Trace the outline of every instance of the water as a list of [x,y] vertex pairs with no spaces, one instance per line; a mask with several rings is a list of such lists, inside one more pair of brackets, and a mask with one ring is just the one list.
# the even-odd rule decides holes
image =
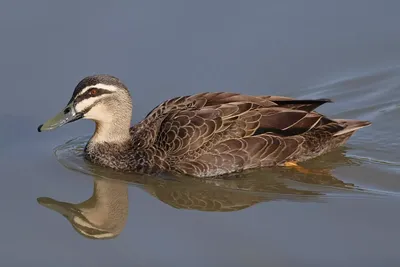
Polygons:
[[[2,96],[0,100],[0,172],[3,182],[0,188],[1,232],[0,263],[8,266],[212,266],[398,266],[400,262],[398,251],[400,243],[400,217],[398,212],[400,185],[399,127],[400,109],[400,64],[399,3],[392,1],[316,1],[200,1],[142,1],[113,3],[106,1],[66,2],[36,1],[3,1],[0,5]],[[82,77],[94,73],[109,73],[120,77],[129,87],[133,97],[134,107],[133,123],[138,121],[157,104],[168,98],[205,91],[222,90],[252,94],[270,94],[306,98],[332,98],[336,103],[323,105],[319,111],[335,118],[371,120],[373,124],[355,134],[344,148],[304,164],[308,168],[324,171],[322,175],[304,175],[291,170],[274,169],[255,172],[227,180],[157,179],[153,177],[117,178],[123,180],[129,194],[128,213],[122,232],[117,238],[95,241],[79,235],[65,218],[38,204],[37,197],[49,197],[60,201],[79,203],[92,197],[94,183],[119,183],[111,173],[101,173],[80,161],[79,148],[85,139],[78,139],[64,146],[69,140],[90,134],[93,130],[93,123],[86,121],[76,122],[53,132],[37,134],[36,127],[61,109],[69,99],[75,85]]]

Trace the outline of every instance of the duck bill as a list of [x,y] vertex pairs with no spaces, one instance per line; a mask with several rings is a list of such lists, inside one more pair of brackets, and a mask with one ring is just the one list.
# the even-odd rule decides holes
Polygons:
[[50,119],[43,124],[38,127],[38,131],[40,132],[45,131],[52,130],[62,126],[68,123],[81,119],[84,115],[81,113],[76,112],[75,108],[74,108],[72,103],[68,104],[63,110],[54,117]]
[[39,204],[62,215],[67,218],[71,218],[79,215],[79,211],[75,208],[73,204],[65,202],[58,201],[51,198],[45,197],[41,197],[37,199],[37,200]]

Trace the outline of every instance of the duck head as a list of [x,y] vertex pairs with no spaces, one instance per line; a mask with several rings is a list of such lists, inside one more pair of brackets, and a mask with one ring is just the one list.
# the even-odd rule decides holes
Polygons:
[[76,87],[71,98],[65,108],[55,116],[38,127],[38,132],[53,130],[66,124],[83,118],[92,120],[96,122],[97,129],[99,139],[106,139],[114,138],[109,134],[113,132],[114,137],[119,137],[123,136],[128,134],[129,130],[132,113],[132,104],[131,97],[127,88],[118,78],[108,75],[96,75],[89,76],[80,81]]

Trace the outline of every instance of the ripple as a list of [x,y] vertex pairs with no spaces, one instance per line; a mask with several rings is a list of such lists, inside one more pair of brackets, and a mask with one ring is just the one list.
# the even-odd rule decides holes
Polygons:
[[[152,176],[118,172],[92,164],[84,159],[83,151],[89,137],[78,137],[58,146],[54,151],[56,157],[63,166],[71,170],[96,178],[118,180],[144,189],[153,195],[164,195],[163,190],[172,190],[179,191],[179,196],[187,192],[205,195],[210,194],[211,199],[238,192],[248,197],[250,196],[262,199],[263,201],[272,200],[305,201],[321,201],[331,198],[376,198],[400,196],[394,192],[362,187],[340,180],[332,174],[337,166],[357,166],[357,161],[374,160],[369,158],[360,157],[353,155],[349,157],[345,156],[345,151],[339,150],[320,157],[318,161],[318,168],[313,168],[313,160],[306,164],[317,172],[323,169],[324,173],[312,174],[303,174],[287,168],[270,168],[262,170],[255,170],[217,178],[204,179],[182,176],[161,175],[156,177]],[[390,164],[397,167],[397,163],[375,160],[379,164]]]
[[360,159],[364,161],[365,161],[378,164],[385,165],[393,167],[400,167],[400,162],[393,162],[385,160],[376,159],[372,157],[358,156],[359,155],[348,154],[348,156],[355,158]]

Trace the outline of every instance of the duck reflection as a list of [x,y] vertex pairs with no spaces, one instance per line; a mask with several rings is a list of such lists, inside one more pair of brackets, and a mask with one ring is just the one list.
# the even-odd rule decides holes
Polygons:
[[[121,233],[126,224],[129,204],[128,197],[128,186],[138,186],[156,198],[174,208],[214,212],[232,212],[248,208],[258,203],[276,200],[303,201],[320,201],[321,197],[336,190],[355,190],[354,184],[346,183],[334,177],[331,172],[336,166],[353,165],[358,163],[344,156],[343,149],[324,156],[318,160],[318,167],[325,170],[316,174],[304,174],[291,169],[275,168],[227,176],[219,179],[203,179],[188,177],[154,177],[113,172],[96,166],[89,166],[83,169],[94,177],[94,187],[92,196],[88,200],[75,204],[60,201],[46,197],[38,197],[39,204],[59,213],[67,219],[76,231],[87,238],[100,239],[114,238]],[[83,162],[79,163],[79,169],[73,160],[67,160],[68,164],[62,163],[68,168],[82,171]],[[307,166],[315,168],[316,162],[309,162]]]
[[46,197],[41,197],[37,199],[39,204],[59,213],[65,217],[71,224],[76,231],[86,237],[96,239],[106,239],[113,238],[119,235],[125,226],[128,215],[128,189],[126,184],[114,181],[103,179],[95,179],[93,193],[91,197],[85,201],[75,204],[59,201]]

